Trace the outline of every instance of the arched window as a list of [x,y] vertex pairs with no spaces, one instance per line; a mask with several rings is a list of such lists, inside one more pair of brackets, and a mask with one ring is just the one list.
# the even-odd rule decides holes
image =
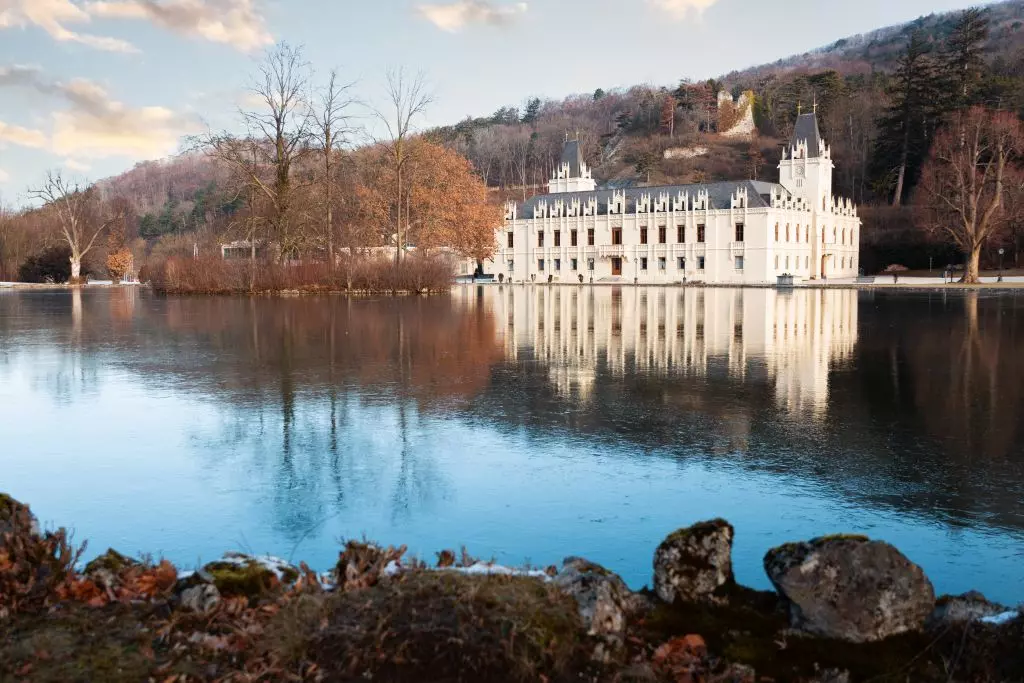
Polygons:
[[775,258],[775,269],[778,270],[779,268],[779,259],[780,259],[779,255],[776,255]]
[[779,242],[779,223],[776,223],[775,228],[775,242]]
[[836,243],[837,239],[837,236],[838,232],[836,227],[834,227],[833,230],[833,243]]
[[810,243],[809,226],[805,226],[805,240],[808,244]]
[[791,225],[787,224],[786,229],[786,242],[788,243],[790,240],[790,226]]
[[842,244],[845,245],[846,243],[846,229],[844,228],[842,232]]
[[821,242],[824,246],[825,242],[826,244],[825,228],[822,229],[821,238]]

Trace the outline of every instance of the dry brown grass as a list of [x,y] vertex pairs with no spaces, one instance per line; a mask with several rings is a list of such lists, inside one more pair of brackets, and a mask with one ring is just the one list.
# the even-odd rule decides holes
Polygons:
[[322,292],[411,293],[441,292],[449,289],[453,280],[452,266],[445,259],[429,256],[410,256],[397,265],[390,260],[362,259],[344,261],[333,267],[329,263],[315,262],[286,265],[266,261],[226,260],[214,257],[191,259],[173,257],[147,267],[147,274],[155,291],[168,294],[228,294],[294,292],[314,293]]

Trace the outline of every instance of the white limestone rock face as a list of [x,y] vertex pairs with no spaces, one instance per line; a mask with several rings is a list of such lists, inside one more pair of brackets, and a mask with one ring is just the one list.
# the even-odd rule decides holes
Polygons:
[[734,580],[731,558],[731,550],[734,534],[733,526],[721,519],[699,523],[672,533],[657,548],[654,558],[654,589],[660,600],[670,604],[678,600],[688,602],[715,601],[715,591]]
[[764,559],[765,571],[778,592],[789,604],[791,626],[815,635],[858,643],[876,641],[898,634],[922,629],[935,604],[934,589],[922,569],[889,544],[855,536],[838,536],[785,545],[769,550]]
[[632,594],[622,579],[614,573],[599,565],[580,558],[571,557],[564,560],[562,567],[552,581],[564,593],[573,597],[577,603],[581,619],[589,635],[600,641],[592,657],[598,661],[608,661],[624,644],[627,616],[633,605]]

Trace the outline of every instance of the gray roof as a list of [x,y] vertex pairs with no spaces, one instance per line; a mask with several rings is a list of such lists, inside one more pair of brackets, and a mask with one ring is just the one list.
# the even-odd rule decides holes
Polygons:
[[707,191],[712,209],[728,209],[731,205],[731,199],[738,187],[747,187],[749,208],[770,207],[770,194],[773,188],[783,196],[788,196],[789,192],[783,186],[768,182],[744,180],[746,181],[729,181],[704,184],[676,185],[625,188],[621,190],[603,189],[586,192],[573,192],[537,195],[519,204],[518,215],[522,218],[532,218],[534,209],[540,201],[546,201],[550,204],[558,200],[568,203],[577,198],[582,203],[593,197],[598,201],[598,215],[606,215],[607,205],[614,192],[620,191],[625,194],[626,202],[625,213],[635,213],[637,201],[643,194],[650,194],[652,199],[665,192],[672,196],[681,191],[687,192],[692,196],[703,190]]
[[567,140],[565,143],[560,163],[569,165],[569,178],[579,178],[582,176],[583,156],[581,151],[579,142],[576,140]]
[[806,141],[808,148],[808,157],[812,158],[820,156],[823,145],[817,120],[816,113],[799,114],[795,125],[792,144],[795,146],[799,141]]

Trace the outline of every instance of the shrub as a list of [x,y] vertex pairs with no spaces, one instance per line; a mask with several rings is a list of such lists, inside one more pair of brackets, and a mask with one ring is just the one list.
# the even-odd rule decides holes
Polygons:
[[63,283],[69,280],[71,273],[70,263],[71,249],[65,245],[53,245],[29,257],[20,267],[18,276],[20,281],[32,283],[44,283],[48,282]]
[[438,257],[415,255],[397,265],[390,260],[376,259],[355,259],[341,262],[333,268],[327,263],[315,262],[284,265],[268,261],[229,260],[213,257],[194,259],[172,257],[158,263],[148,265],[145,270],[156,292],[175,294],[229,294],[298,291],[309,293],[335,291],[386,293],[406,292],[411,293],[448,291],[453,278],[453,269],[447,260]]

